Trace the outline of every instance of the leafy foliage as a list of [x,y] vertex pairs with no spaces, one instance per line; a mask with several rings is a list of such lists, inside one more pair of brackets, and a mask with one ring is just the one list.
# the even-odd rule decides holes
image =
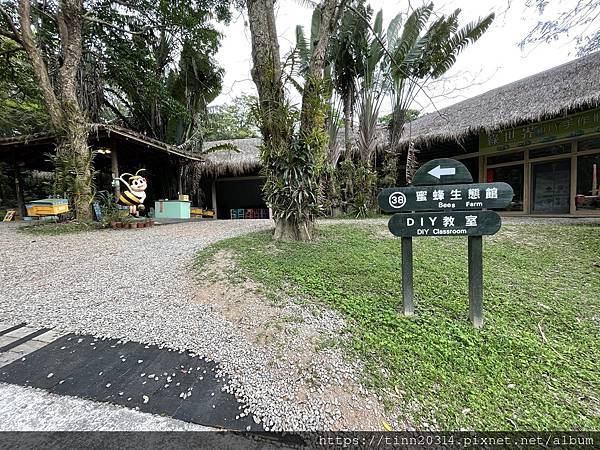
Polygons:
[[[453,66],[458,55],[470,44],[478,40],[494,21],[494,13],[459,28],[460,8],[447,16],[442,15],[429,24],[434,8],[433,3],[429,3],[413,10],[406,18],[402,27],[403,13],[397,15],[391,22],[387,30],[387,43],[390,56],[387,60],[387,77],[390,85],[393,111],[389,129],[391,151],[400,156],[398,145],[402,135],[407,114],[417,94],[427,82],[440,77]],[[410,182],[412,178],[411,168],[406,165],[405,181]],[[407,159],[416,160],[415,155],[407,155]]]
[[[297,228],[310,240],[312,233],[312,224],[322,208],[320,201],[320,177],[324,164],[325,154],[324,150],[327,140],[326,131],[315,131],[314,134],[301,136],[295,131],[299,118],[299,110],[286,103],[268,111],[256,108],[256,113],[261,124],[268,120],[271,125],[281,132],[279,145],[262,145],[262,156],[265,165],[263,171],[266,178],[263,190],[266,202],[272,207],[275,220],[282,220]],[[318,96],[313,99],[314,103],[314,115],[319,120],[324,121],[324,105]],[[263,116],[269,114],[268,119]]]
[[[222,69],[218,67],[213,57],[218,49],[220,36],[210,22],[214,19],[225,21],[229,20],[228,2],[221,0],[207,0],[199,2],[156,0],[144,0],[115,9],[111,0],[99,0],[94,10],[100,20],[131,31],[131,33],[116,32],[100,23],[92,23],[91,35],[95,38],[90,44],[92,48],[97,46],[104,65],[106,86],[106,103],[115,118],[127,126],[156,138],[170,143],[181,144],[198,133],[199,119],[206,107],[220,92],[222,80]],[[197,139],[191,151],[202,145]]]
[[257,121],[253,109],[258,99],[254,96],[248,95],[243,95],[236,98],[230,103],[211,108],[202,122],[200,128],[204,140],[209,141],[257,137],[259,133]]
[[15,43],[7,39],[0,37],[0,94],[0,136],[10,136],[22,134],[30,134],[47,130],[48,117],[44,103],[37,86],[31,66],[28,60]]
[[[229,2],[222,0],[206,0],[190,2],[181,0],[141,0],[134,2],[115,2],[111,0],[85,0],[83,54],[78,83],[78,100],[88,119],[94,122],[110,122],[119,124],[166,142],[180,144],[198,132],[198,121],[206,106],[221,92],[222,70],[213,59],[220,41],[220,35],[213,26],[214,21],[229,21]],[[51,80],[56,84],[61,59],[57,25],[53,18],[58,10],[57,0],[34,4],[32,11],[37,39],[48,67]],[[21,80],[26,80],[35,87],[33,78],[26,64],[21,64],[22,58],[16,53],[7,56],[7,68]],[[15,1],[0,0],[0,4],[16,19]],[[0,95],[8,95],[10,88],[1,85]],[[12,127],[20,127],[19,117],[15,116]],[[1,71],[0,83],[9,81]],[[0,27],[8,27],[0,16]],[[29,88],[25,82],[22,89]],[[35,104],[24,104],[32,108]]]

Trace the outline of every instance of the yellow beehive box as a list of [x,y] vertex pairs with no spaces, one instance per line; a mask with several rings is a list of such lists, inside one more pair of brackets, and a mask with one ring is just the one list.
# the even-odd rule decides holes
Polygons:
[[32,217],[57,215],[69,212],[68,200],[64,199],[45,199],[31,202],[26,205],[27,210],[27,214]]

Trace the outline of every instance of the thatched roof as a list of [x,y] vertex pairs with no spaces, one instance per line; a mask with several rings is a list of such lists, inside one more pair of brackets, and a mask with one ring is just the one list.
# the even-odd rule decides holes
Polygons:
[[228,150],[217,150],[203,155],[202,172],[212,176],[221,176],[227,174],[234,175],[240,175],[257,170],[261,167],[260,152],[261,138],[248,138],[244,139],[236,139],[205,142],[203,148],[205,152],[215,147],[227,144],[232,145],[240,151]]
[[582,108],[591,108],[600,106],[600,51],[529,77],[514,82],[416,119],[406,126],[403,142],[407,142],[411,139],[416,142],[428,142],[450,140],[461,140],[471,134],[477,134],[482,131],[488,132],[529,122],[547,119]]

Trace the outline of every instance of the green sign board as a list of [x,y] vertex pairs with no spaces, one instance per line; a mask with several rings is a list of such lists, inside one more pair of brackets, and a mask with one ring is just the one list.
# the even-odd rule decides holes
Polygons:
[[429,186],[416,186],[389,188],[383,189],[378,196],[379,207],[386,212],[403,212],[420,211],[469,210],[503,208],[509,205],[513,197],[513,189],[509,184],[502,182],[492,183],[460,184]]
[[480,133],[479,140],[479,150],[481,154],[490,154],[495,152],[518,148],[534,144],[549,143],[561,139],[580,136],[600,131],[600,108],[555,119],[497,131]]
[[407,214],[399,213],[392,216],[388,224],[389,231],[396,236],[402,237],[425,236],[470,236],[493,235],[499,231],[501,224],[501,218],[496,212],[487,210],[485,211],[471,211],[445,212],[413,213]]
[[414,314],[413,260],[412,238],[416,236],[468,236],[469,311],[469,318],[475,327],[483,327],[483,235],[493,235],[500,229],[501,221],[500,216],[489,208],[501,208],[509,205],[514,195],[512,187],[506,183],[472,183],[472,176],[464,165],[456,160],[444,159],[437,159],[424,164],[415,174],[412,186],[383,189],[378,196],[378,204],[383,211],[396,213],[389,219],[388,228],[393,235],[401,237],[402,263],[403,313],[408,316]]
[[412,183],[413,186],[450,184],[469,183],[473,182],[472,176],[466,167],[458,161],[452,159],[443,158],[430,161],[422,165],[414,175]]

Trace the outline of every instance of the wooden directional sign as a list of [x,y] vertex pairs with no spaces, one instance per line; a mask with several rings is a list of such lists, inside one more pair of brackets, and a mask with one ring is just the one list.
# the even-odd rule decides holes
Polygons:
[[502,208],[510,204],[514,195],[512,187],[506,183],[501,182],[497,183],[484,183],[430,186],[415,186],[383,189],[378,196],[379,207],[386,212],[435,211],[451,210],[455,211],[464,210],[474,210]]
[[422,165],[414,175],[412,185],[414,186],[452,184],[471,183],[473,182],[472,176],[466,167],[458,161],[452,159],[443,158],[432,160]]
[[502,208],[509,205],[514,195],[512,187],[506,183],[472,183],[472,176],[462,163],[451,159],[435,159],[422,165],[413,178],[412,186],[407,187],[383,189],[378,196],[379,207],[386,212],[395,212],[388,224],[391,233],[402,238],[402,272],[403,310],[405,315],[412,315],[414,311],[412,236],[468,236],[469,307],[469,318],[475,327],[483,327],[483,275],[482,236],[495,234],[501,227],[501,217],[491,208]]
[[501,224],[501,218],[496,212],[487,210],[485,211],[466,211],[442,213],[438,212],[401,214],[394,214],[391,218],[388,224],[390,232],[396,236],[402,237],[425,236],[471,236],[492,235],[499,231]]

